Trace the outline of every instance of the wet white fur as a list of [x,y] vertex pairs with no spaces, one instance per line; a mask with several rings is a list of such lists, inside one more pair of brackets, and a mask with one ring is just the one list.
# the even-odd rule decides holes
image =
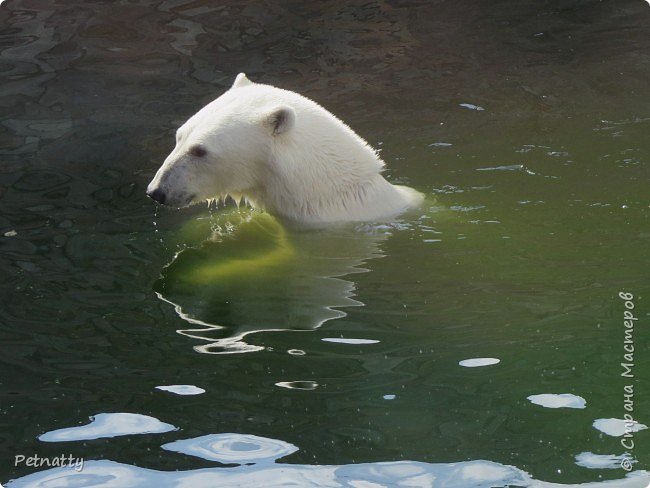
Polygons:
[[[238,198],[242,195],[252,206],[265,210],[278,217],[302,224],[322,224],[347,221],[381,220],[393,217],[422,202],[422,195],[411,188],[389,184],[381,174],[385,164],[367,143],[344,123],[317,103],[296,93],[268,85],[253,83],[242,73],[238,76],[230,90],[195,114],[178,131],[176,147],[151,182],[149,189],[160,188],[167,192],[171,203],[179,206],[228,195]],[[203,158],[191,157],[190,150],[197,145],[202,145],[209,153]],[[182,195],[194,195],[191,201],[183,202]]]

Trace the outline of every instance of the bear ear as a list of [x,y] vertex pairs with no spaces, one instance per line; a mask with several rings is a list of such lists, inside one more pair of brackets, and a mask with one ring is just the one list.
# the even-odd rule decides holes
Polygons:
[[289,131],[295,123],[296,115],[295,111],[292,107],[286,106],[282,106],[274,109],[270,112],[266,119],[266,122],[272,132],[273,135],[278,135]]
[[231,88],[235,88],[242,87],[253,84],[247,77],[245,73],[239,73],[236,78]]

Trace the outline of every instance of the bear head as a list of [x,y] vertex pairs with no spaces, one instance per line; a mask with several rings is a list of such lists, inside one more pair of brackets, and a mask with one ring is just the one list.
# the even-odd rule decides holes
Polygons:
[[283,137],[294,127],[296,113],[292,107],[282,103],[281,98],[275,98],[256,88],[266,86],[253,83],[241,72],[230,89],[221,96],[201,109],[177,130],[175,147],[166,159],[148,186],[147,195],[159,203],[175,207],[184,207],[198,202],[230,196],[238,200],[243,195],[255,194],[256,189],[264,185],[265,171],[274,138]]

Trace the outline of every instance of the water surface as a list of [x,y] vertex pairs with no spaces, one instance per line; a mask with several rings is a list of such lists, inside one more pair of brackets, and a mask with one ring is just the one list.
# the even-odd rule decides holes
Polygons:
[[[82,486],[172,486],[191,479],[192,486],[294,482],[306,486],[342,486],[351,479],[395,487],[400,483],[468,487],[598,482],[605,486],[647,486],[650,436],[641,426],[650,410],[648,328],[650,97],[650,8],[645,1],[357,2],[216,3],[184,0],[117,2],[50,2],[7,0],[1,5],[0,166],[0,414],[1,483],[35,487],[56,479]],[[382,153],[390,180],[426,193],[428,205],[390,225],[372,223],[308,232],[286,229],[265,216],[245,209],[196,207],[180,211],[158,210],[144,195],[145,186],[173,145],[173,131],[202,105],[222,93],[241,70],[254,80],[302,92],[340,116]],[[90,421],[108,415],[137,415],[171,429],[112,429],[78,441],[44,442],[54,432],[83,433]],[[624,334],[622,290],[634,295],[634,378],[621,378]],[[625,385],[633,385],[634,448],[628,452],[634,472],[625,480],[620,439]],[[16,454],[84,457],[84,469],[13,466]],[[584,408],[545,408],[527,399],[542,395],[570,395],[585,400]],[[187,385],[206,391],[199,395],[172,395],[160,385]],[[490,366],[467,368],[458,363],[477,358],[500,360]],[[261,464],[254,457],[267,448],[273,453]]]

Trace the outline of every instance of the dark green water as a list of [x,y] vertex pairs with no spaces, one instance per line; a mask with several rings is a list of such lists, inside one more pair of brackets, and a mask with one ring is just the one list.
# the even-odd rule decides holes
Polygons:
[[[544,482],[644,487],[649,483],[650,439],[647,429],[635,433],[627,456],[637,461],[629,478],[620,462],[590,455],[624,455],[621,439],[593,427],[597,419],[623,419],[627,412],[642,424],[650,423],[649,185],[650,132],[650,7],[645,1],[349,2],[262,4],[170,0],[163,2],[58,2],[6,0],[0,8],[2,47],[0,53],[0,338],[0,481],[15,486],[285,486],[408,486],[545,486]],[[310,232],[293,231],[245,209],[196,207],[181,211],[158,210],[144,195],[145,187],[173,145],[173,130],[205,103],[222,93],[240,70],[257,80],[301,92],[337,114],[382,152],[390,181],[408,184],[427,194],[427,206],[391,225],[367,224]],[[69,440],[38,439],[44,433],[82,425],[102,413],[132,413],[155,418],[119,416],[101,432],[73,431]],[[633,378],[623,378],[625,302],[619,292],[634,295]],[[17,454],[51,459],[65,454],[85,458],[84,470],[15,464]],[[584,408],[545,408],[526,399],[539,394],[573,394],[586,400]],[[192,456],[172,442],[209,435],[214,442]],[[166,385],[195,385],[206,392],[185,397],[155,388]],[[458,362],[473,358],[498,358],[499,364],[467,369]],[[625,410],[624,386],[633,387],[633,411]],[[339,338],[369,341],[331,342]]]

